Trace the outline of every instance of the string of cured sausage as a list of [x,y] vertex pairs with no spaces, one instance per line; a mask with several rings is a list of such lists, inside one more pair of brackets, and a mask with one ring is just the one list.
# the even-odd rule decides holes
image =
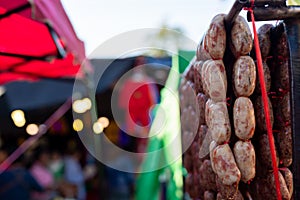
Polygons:
[[255,20],[253,12],[254,0],[251,0],[252,8],[249,9],[250,13],[251,13],[251,17],[253,29],[254,39],[254,43],[256,56],[258,68],[258,72],[262,96],[263,105],[267,130],[270,148],[273,167],[273,173],[275,181],[277,196],[278,200],[282,199],[281,195],[279,177],[278,172],[278,168],[276,162],[276,153],[271,122],[270,117],[269,108],[269,104],[265,82],[264,76],[263,65],[260,48],[259,44],[258,37],[256,30]]
[[[267,199],[274,200],[278,198],[289,200],[293,198],[293,175],[289,168],[292,162],[292,139],[290,102],[290,87],[288,65],[289,54],[286,39],[281,25],[272,25],[266,24],[259,28],[256,37],[260,42],[260,46],[253,46],[252,36],[247,23],[241,16],[235,17],[230,28],[225,30],[224,21],[225,14],[219,14],[213,18],[207,31],[197,48],[196,58],[192,61],[184,74],[180,88],[181,115],[183,146],[189,146],[184,154],[184,165],[188,173],[185,179],[185,190],[192,199],[216,200],[223,199]],[[253,53],[258,47],[261,51],[263,77],[265,88],[261,86],[261,81],[259,77],[257,56]],[[271,126],[272,140],[276,142],[273,150],[270,146],[265,110],[269,111],[269,118]],[[275,180],[272,156],[272,151],[275,155],[275,164],[277,168],[280,196],[278,192],[278,185]],[[264,103],[261,90],[266,90],[268,104]]]

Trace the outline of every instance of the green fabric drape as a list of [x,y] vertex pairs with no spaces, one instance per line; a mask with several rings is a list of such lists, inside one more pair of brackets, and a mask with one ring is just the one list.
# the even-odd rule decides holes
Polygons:
[[[181,74],[195,54],[195,52],[180,51],[178,56],[173,56],[172,61],[172,66],[167,80],[165,86],[161,91],[161,101],[156,110],[155,117],[149,133],[150,137],[148,143],[147,152],[151,152],[163,149],[162,153],[158,153],[154,155],[145,157],[141,167],[142,171],[150,171],[139,174],[137,178],[135,200],[156,200],[161,198],[162,194],[161,182],[166,182],[166,190],[165,195],[166,199],[175,200],[183,199],[183,171],[181,155],[181,139],[180,114],[178,89],[180,81],[180,72]],[[154,171],[150,169],[156,169]]]

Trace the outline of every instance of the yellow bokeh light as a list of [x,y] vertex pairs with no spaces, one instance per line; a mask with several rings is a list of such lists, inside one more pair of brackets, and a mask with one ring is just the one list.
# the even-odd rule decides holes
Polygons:
[[19,127],[23,127],[26,123],[26,122],[25,118],[23,121],[14,121],[15,126]]
[[23,127],[25,124],[26,123],[25,116],[24,112],[21,110],[15,110],[11,113],[11,117],[14,123],[17,127]]
[[75,112],[78,113],[82,114],[82,113],[86,112],[86,108],[83,102],[81,101],[83,100],[76,100],[73,102],[73,106],[72,107]]
[[81,100],[75,100],[73,103],[72,107],[75,112],[81,114],[86,112],[86,111],[91,109],[92,105],[92,103],[90,99],[89,98],[85,98]]
[[98,120],[98,122],[102,124],[103,128],[107,128],[109,125],[109,119],[105,117],[100,117]]
[[35,135],[39,132],[39,128],[38,125],[34,124],[29,124],[26,128],[26,132],[30,135]]
[[15,121],[22,121],[24,117],[25,116],[23,111],[21,110],[14,110],[11,114],[11,118]]
[[97,122],[96,121],[93,125],[93,130],[95,134],[99,134],[103,132],[103,127],[101,123]]
[[73,129],[78,132],[81,131],[82,131],[82,130],[84,126],[82,120],[79,119],[75,119],[73,123]]
[[92,106],[92,103],[90,99],[89,98],[86,98],[82,99],[83,106],[84,106],[86,110],[90,110]]

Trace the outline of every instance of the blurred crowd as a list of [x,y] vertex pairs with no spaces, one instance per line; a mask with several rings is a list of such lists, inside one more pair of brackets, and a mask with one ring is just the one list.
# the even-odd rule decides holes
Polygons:
[[[45,136],[44,141],[41,139],[28,150],[6,170],[0,174],[0,200],[57,200],[62,199],[75,200],[92,200],[96,199],[119,200],[128,200],[134,198],[137,174],[128,172],[133,172],[139,167],[131,157],[121,151],[116,156],[114,151],[106,149],[104,153],[109,159],[108,165],[117,169],[110,168],[99,162],[92,156],[88,153],[86,148],[82,144],[79,137],[67,131],[68,123],[61,121],[57,127],[53,126],[54,131]],[[119,87],[119,92],[118,103],[122,129],[120,129],[118,125],[114,120],[110,120],[109,125],[105,130],[105,134],[108,139],[117,146],[125,151],[140,153],[138,159],[141,164],[144,158],[143,153],[147,152],[148,134],[152,121],[154,111],[154,107],[159,101],[159,90],[153,79],[146,73],[145,69],[136,67]],[[15,149],[5,145],[0,148],[0,163],[7,159]],[[143,57],[139,57],[134,65],[139,66],[145,65],[145,61]],[[13,141],[11,140],[4,143],[12,145]]]
[[[59,151],[56,149],[50,149],[47,145],[42,143],[36,146],[17,159],[7,170],[0,174],[0,199],[11,200],[52,200],[66,199],[70,200],[74,199],[79,200],[83,200],[87,199],[87,187],[86,183],[94,178],[97,174],[95,162],[74,143],[70,142],[66,147],[66,151]],[[10,147],[2,146],[0,150],[0,164],[15,150]]]

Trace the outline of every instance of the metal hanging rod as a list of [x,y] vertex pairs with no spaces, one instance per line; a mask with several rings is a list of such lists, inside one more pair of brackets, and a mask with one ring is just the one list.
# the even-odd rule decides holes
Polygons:
[[[300,18],[300,7],[298,6],[296,7],[282,7],[276,8],[272,7],[262,8],[256,8],[253,10],[255,19],[257,21],[263,21],[278,20],[282,20],[296,18]],[[248,11],[247,16],[247,20],[250,21],[251,19],[250,14]]]
[[232,25],[236,18],[239,14],[240,12],[243,8],[244,7],[248,4],[249,4],[249,0],[236,0],[233,5],[229,12],[225,18],[226,29],[229,30],[231,29]]
[[[256,22],[257,21],[282,20],[287,19],[296,18],[300,18],[300,6],[286,6],[286,1],[284,0],[255,0],[254,2],[254,6],[253,10]],[[226,26],[227,30],[231,28],[232,24],[243,8],[250,7],[251,5],[251,0],[236,0],[233,5],[231,9],[225,19]],[[248,11],[247,16],[247,21],[251,21],[250,17],[250,13]]]

